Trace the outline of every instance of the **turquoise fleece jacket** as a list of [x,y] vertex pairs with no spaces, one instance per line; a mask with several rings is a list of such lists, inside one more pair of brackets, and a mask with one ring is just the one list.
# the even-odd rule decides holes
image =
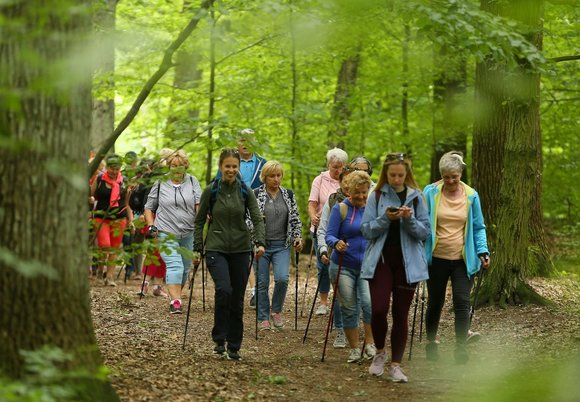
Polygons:
[[[419,190],[407,187],[407,197],[403,204],[414,211],[412,217],[400,219],[400,228],[401,246],[403,257],[407,283],[412,284],[428,279],[428,270],[424,250],[424,241],[428,238],[430,231],[429,218],[424,200]],[[385,213],[389,206],[400,207],[399,197],[390,185],[386,184],[380,190],[380,197],[377,204],[376,196],[374,192],[369,195],[361,226],[362,235],[369,240],[362,264],[361,277],[365,279],[373,279],[378,261],[382,256],[383,247],[389,231],[390,222]]]
[[[480,200],[477,192],[473,188],[462,182],[467,198],[467,205],[468,213],[464,236],[465,241],[462,254],[467,270],[467,274],[470,278],[480,270],[481,264],[479,257],[482,254],[489,254],[486,236],[486,229],[481,208]],[[431,233],[426,242],[425,248],[427,261],[430,266],[432,262],[432,254],[437,242],[436,234],[437,222],[437,211],[440,201],[443,182],[438,182],[426,186],[424,192],[430,217],[431,227]]]

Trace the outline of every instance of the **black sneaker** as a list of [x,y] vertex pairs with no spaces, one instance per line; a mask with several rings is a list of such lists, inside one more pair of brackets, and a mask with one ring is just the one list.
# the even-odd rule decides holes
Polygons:
[[234,360],[238,361],[241,360],[241,355],[240,357],[239,351],[229,350],[227,352],[227,356],[228,360]]
[[469,358],[465,345],[459,344],[458,346],[457,344],[454,354],[455,360],[457,364],[465,364],[468,362]]
[[214,354],[221,356],[225,356],[226,354],[226,350],[224,345],[216,343],[216,344],[213,350]]
[[426,357],[428,361],[439,361],[438,344],[434,342],[430,342],[426,344]]

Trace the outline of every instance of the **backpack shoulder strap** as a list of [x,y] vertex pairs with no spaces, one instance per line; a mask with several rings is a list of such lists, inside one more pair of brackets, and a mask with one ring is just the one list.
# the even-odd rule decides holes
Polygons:
[[339,204],[339,208],[341,220],[341,222],[345,220],[348,212],[348,205],[342,202],[340,203]]

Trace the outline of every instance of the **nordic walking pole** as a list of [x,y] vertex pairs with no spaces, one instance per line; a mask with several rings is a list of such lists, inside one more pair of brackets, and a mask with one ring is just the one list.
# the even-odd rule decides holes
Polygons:
[[299,269],[299,253],[297,250],[295,253],[295,330],[297,330],[298,310],[298,291]]
[[412,356],[413,343],[415,332],[415,327],[417,311],[418,307],[419,295],[419,290],[421,289],[416,289],[414,302],[415,302],[413,317],[412,324],[412,328],[411,335],[409,352],[408,356],[408,360],[410,361]]
[[[256,272],[256,269],[254,269],[254,273],[256,276],[256,291],[255,295],[256,299],[256,304],[255,325],[255,339],[258,340],[258,294],[259,286],[258,279],[259,277]],[[251,271],[251,269],[253,265],[254,259],[254,252],[252,249],[251,253],[251,257],[249,267]],[[258,267],[259,269],[259,264]]]
[[142,299],[144,295],[144,288],[148,271],[148,269],[149,265],[145,265],[145,270],[140,293],[139,292],[140,299]]
[[475,291],[473,304],[471,305],[470,318],[470,326],[474,315],[475,308],[477,304],[479,291],[480,289],[484,274],[485,269],[481,266],[480,270],[477,275],[478,280]]
[[306,300],[308,284],[310,273],[311,268],[312,266],[312,262],[314,251],[314,241],[312,241],[312,244],[310,253],[309,262],[307,270],[307,274],[304,291],[301,309],[300,314],[301,317],[303,317],[303,312]]
[[424,317],[425,299],[425,294],[426,282],[424,281],[422,282],[421,301],[421,313],[420,318],[419,339],[420,344],[422,340],[423,328]]
[[190,285],[190,290],[188,303],[188,307],[186,319],[182,349],[183,351],[185,348],[186,338],[187,334],[188,326],[190,315],[192,296],[194,284],[194,279],[200,264],[201,263],[199,263],[194,266],[194,270],[191,278]]
[[302,343],[304,344],[306,339],[314,309],[315,302],[319,292],[320,282],[319,280],[315,291],[315,293],[313,303],[311,307],[309,316],[303,338]]
[[201,264],[202,270],[202,301],[203,311],[204,313],[206,309],[205,296],[205,280],[206,282],[205,275],[205,258],[202,258]]
[[328,338],[331,324],[333,319],[334,311],[333,309],[338,291],[338,287],[339,281],[343,260],[344,254],[341,253],[339,260],[339,263],[337,272],[337,276],[335,282],[334,290],[330,308],[331,313],[329,314],[329,318],[326,330],[325,338],[322,355],[321,362],[324,362],[326,347],[328,342]]

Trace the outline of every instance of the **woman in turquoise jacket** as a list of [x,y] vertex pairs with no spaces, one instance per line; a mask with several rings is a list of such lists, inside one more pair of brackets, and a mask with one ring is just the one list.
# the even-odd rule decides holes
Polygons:
[[[407,382],[407,376],[400,367],[406,344],[408,332],[408,315],[415,291],[417,283],[427,279],[428,275],[423,243],[430,233],[429,220],[424,200],[414,179],[410,161],[403,153],[388,154],[383,164],[378,183],[368,199],[361,226],[362,235],[369,241],[363,258],[361,277],[369,281],[372,311],[371,326],[377,352],[369,369],[369,373],[376,376],[382,375],[387,357],[385,349],[385,342],[388,329],[387,314],[391,309],[393,320],[391,335],[391,364],[389,370],[389,378],[394,382]],[[393,302],[390,307],[391,294]]]
[[455,323],[456,345],[455,358],[458,363],[465,363],[468,359],[465,344],[469,327],[470,301],[470,293],[474,276],[482,267],[486,269],[489,265],[489,254],[486,238],[486,232],[479,197],[475,190],[460,180],[465,164],[461,153],[453,151],[443,155],[439,163],[442,180],[436,183],[428,185],[424,190],[430,217],[431,233],[426,242],[426,254],[429,265],[429,279],[427,283],[429,296],[426,318],[427,341],[426,350],[428,360],[437,360],[439,356],[436,341],[436,337],[442,309],[444,304],[447,282],[451,277]]

